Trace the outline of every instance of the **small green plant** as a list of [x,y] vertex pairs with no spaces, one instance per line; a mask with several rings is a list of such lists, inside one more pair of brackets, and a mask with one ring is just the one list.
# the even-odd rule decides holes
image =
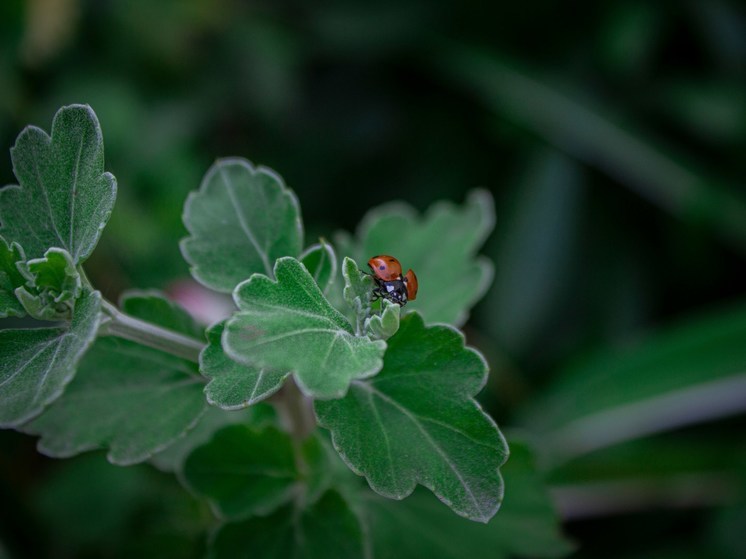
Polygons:
[[[232,294],[236,311],[206,330],[175,304],[156,292],[125,293],[118,307],[102,298],[83,270],[113,209],[117,186],[113,176],[104,171],[103,139],[97,118],[89,106],[72,105],[57,112],[50,136],[37,127],[26,127],[10,152],[18,184],[0,190],[0,316],[34,318],[34,327],[0,331],[0,425],[39,436],[39,451],[54,457],[68,457],[91,449],[106,449],[109,461],[123,466],[147,461],[175,473],[194,494],[209,501],[218,519],[209,542],[210,556],[305,557],[478,556],[515,550],[548,557],[567,549],[557,535],[550,507],[530,476],[530,454],[517,442],[516,495],[528,494],[544,548],[499,525],[499,517],[486,528],[461,520],[416,487],[421,484],[459,516],[486,524],[500,508],[504,491],[501,469],[509,453],[504,437],[474,398],[487,381],[487,363],[479,352],[467,346],[458,327],[489,285],[493,267],[475,254],[493,226],[492,202],[486,192],[474,191],[463,206],[437,204],[423,217],[401,203],[384,206],[367,215],[355,236],[337,235],[334,247],[324,239],[306,246],[298,199],[275,172],[238,158],[218,160],[208,171],[200,188],[188,197],[182,217],[189,234],[180,245],[196,281],[213,290]],[[371,303],[372,280],[356,264],[381,252],[392,252],[417,271],[421,283],[418,299],[404,309],[389,302]],[[428,528],[450,534],[441,545],[425,535]],[[418,520],[406,526],[391,519],[398,514]],[[367,479],[368,488],[351,471]]]

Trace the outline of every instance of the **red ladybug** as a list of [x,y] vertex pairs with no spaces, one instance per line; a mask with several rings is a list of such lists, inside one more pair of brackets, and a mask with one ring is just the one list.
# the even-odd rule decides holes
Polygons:
[[415,300],[418,288],[418,282],[415,274],[411,269],[407,271],[406,275],[402,276],[402,268],[400,262],[394,257],[387,255],[379,255],[373,257],[368,261],[376,286],[373,291],[373,299],[384,298],[403,306],[410,300]]

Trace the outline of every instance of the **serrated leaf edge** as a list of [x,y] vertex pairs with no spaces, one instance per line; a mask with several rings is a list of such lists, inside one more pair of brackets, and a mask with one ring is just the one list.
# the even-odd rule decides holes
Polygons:
[[[239,404],[228,406],[222,404],[214,400],[208,392],[208,386],[215,377],[205,373],[204,362],[204,353],[209,349],[209,341],[214,330],[220,326],[226,324],[229,319],[224,319],[212,325],[207,329],[206,336],[208,342],[199,355],[199,371],[202,376],[208,379],[208,381],[204,388],[204,393],[208,403],[220,409],[228,411],[236,411],[244,409],[265,400],[272,395],[281,389],[291,372],[285,373],[277,387],[271,390],[262,392],[259,397],[255,394],[256,388],[247,401],[245,400]],[[233,360],[224,348],[223,351],[227,358],[240,365],[247,366],[251,366],[244,363]],[[266,370],[266,368],[262,368],[259,373],[260,377]],[[257,388],[261,381],[257,380]]]
[[[87,104],[70,104],[62,107],[55,113],[49,134],[40,126],[32,125],[27,125],[19,134],[10,150],[12,159],[12,155],[22,138],[32,133],[38,133],[47,144],[51,144],[58,126],[59,119],[64,112],[72,110],[83,110],[91,120],[97,142],[100,146],[102,153],[102,166],[104,161],[104,150],[103,133],[96,112]],[[102,232],[110,218],[113,210],[109,209],[97,227],[97,233],[92,236],[90,246],[84,247],[80,245],[76,254],[70,252],[71,246],[63,246],[69,253],[76,265],[83,263],[91,254],[98,243]],[[112,199],[112,209],[116,199],[118,188],[116,177],[110,172],[104,170],[99,176],[105,179],[110,188]],[[63,239],[50,215],[53,228],[57,237],[62,244],[68,243],[72,245],[74,234],[71,218],[71,227],[69,239]],[[24,190],[20,183],[7,185],[0,189],[0,199],[4,193],[13,189]],[[2,225],[4,219],[1,203],[0,205],[0,234],[5,229]],[[12,169],[17,178],[15,163]],[[71,204],[71,213],[74,213],[74,204]]]
[[[434,488],[420,480],[417,476],[412,487],[401,494],[390,493],[384,490],[379,490],[363,472],[354,466],[346,454],[339,446],[334,432],[321,421],[314,406],[314,414],[317,424],[329,431],[333,447],[343,461],[354,474],[364,477],[370,488],[376,493],[384,497],[396,500],[403,500],[412,494],[419,484],[431,491],[439,500],[445,504],[458,515],[468,519],[478,521],[486,524],[498,511],[504,499],[505,484],[500,468],[507,462],[510,453],[506,438],[492,417],[486,413],[475,397],[485,387],[489,374],[489,366],[484,356],[477,350],[471,346],[467,346],[464,334],[458,328],[446,323],[433,323],[425,327],[442,327],[456,333],[461,342],[462,347],[477,356],[484,366],[484,372],[480,384],[468,398],[476,407],[483,417],[485,417],[494,428],[505,451],[504,457],[498,468],[497,473],[500,489],[499,498],[495,509],[488,514],[476,518],[453,508],[451,501],[440,495]],[[365,385],[366,379],[354,379],[350,384]],[[419,313],[412,312],[424,323]],[[450,461],[446,460],[449,466],[453,469]],[[416,421],[419,430],[424,433]],[[437,444],[433,443],[437,449]]]
[[[182,256],[189,265],[191,275],[202,285],[217,292],[232,293],[238,286],[228,289],[219,288],[202,278],[200,268],[190,255],[186,246],[194,236],[194,232],[187,217],[195,200],[198,196],[206,194],[207,187],[215,174],[219,172],[222,165],[236,164],[246,168],[251,175],[264,174],[268,175],[274,179],[280,187],[283,194],[287,196],[296,211],[295,227],[302,247],[303,243],[304,231],[300,204],[295,192],[286,185],[283,178],[274,170],[262,165],[255,165],[248,159],[241,157],[227,157],[217,159],[204,175],[197,190],[188,193],[181,215],[181,220],[189,234],[178,242]],[[272,274],[273,270],[268,261],[266,253],[262,258],[268,275]]]
[[[83,356],[97,339],[94,334],[77,353],[75,366],[70,369],[67,376],[63,378],[57,390],[48,396],[46,400],[40,404],[40,408],[25,415],[13,422],[9,423],[0,423],[0,428],[18,428],[28,423],[43,413],[46,408],[63,394],[64,390],[74,377],[77,372],[77,365]],[[99,311],[93,319],[95,323],[93,330],[97,331],[101,323],[101,314]],[[101,295],[99,291],[89,292],[89,296],[96,297],[101,301]],[[35,328],[34,330],[47,330],[51,328]],[[67,330],[62,335],[67,335]]]

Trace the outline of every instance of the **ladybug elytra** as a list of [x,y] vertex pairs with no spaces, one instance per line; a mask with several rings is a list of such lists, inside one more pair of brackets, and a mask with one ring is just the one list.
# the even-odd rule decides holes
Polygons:
[[376,286],[373,290],[373,300],[384,298],[403,306],[410,300],[415,300],[418,288],[418,282],[415,274],[410,268],[404,276],[400,262],[391,255],[377,255],[368,260],[368,265],[372,272],[372,276]]

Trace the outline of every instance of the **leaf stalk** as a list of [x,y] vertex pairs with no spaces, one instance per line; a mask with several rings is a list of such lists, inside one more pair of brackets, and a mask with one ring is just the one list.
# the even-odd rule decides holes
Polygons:
[[193,362],[198,363],[200,353],[206,344],[201,341],[136,318],[119,311],[116,306],[107,301],[103,301],[102,310],[108,318],[102,324],[99,334],[117,336],[170,354]]

